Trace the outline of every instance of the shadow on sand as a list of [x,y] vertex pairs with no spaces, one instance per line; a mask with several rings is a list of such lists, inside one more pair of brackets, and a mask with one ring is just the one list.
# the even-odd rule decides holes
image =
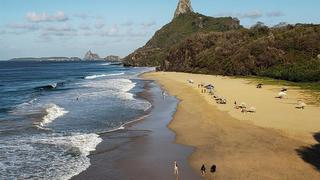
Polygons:
[[313,145],[308,147],[301,147],[301,148],[296,150],[299,156],[306,162],[312,165],[319,171],[320,171],[320,132],[316,133],[315,133],[313,137],[314,137],[317,142],[318,140],[318,144]]

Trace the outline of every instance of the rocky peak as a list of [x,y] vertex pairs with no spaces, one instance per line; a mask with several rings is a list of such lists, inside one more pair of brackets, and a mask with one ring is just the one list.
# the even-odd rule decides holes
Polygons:
[[190,12],[194,12],[193,11],[191,4],[191,0],[179,0],[179,2],[177,8],[175,12],[174,18],[175,18],[182,14]]
[[84,60],[101,60],[101,59],[98,54],[96,54],[92,52],[91,51],[90,49],[85,55],[84,58]]

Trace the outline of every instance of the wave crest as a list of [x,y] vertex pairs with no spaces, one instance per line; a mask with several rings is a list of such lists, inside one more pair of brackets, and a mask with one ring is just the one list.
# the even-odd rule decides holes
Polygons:
[[54,104],[50,104],[46,109],[46,114],[42,119],[42,121],[38,124],[43,127],[49,124],[55,120],[56,119],[60,117],[61,117],[67,113],[69,112],[67,111],[65,111],[64,108],[57,106],[59,105]]
[[[18,136],[13,137],[9,140],[5,139],[0,139],[0,143],[2,146],[0,149],[0,159],[2,160],[0,163],[0,179],[69,179],[87,169],[90,165],[90,160],[88,156],[91,152],[95,150],[97,145],[103,141],[97,134],[83,134],[77,133],[65,136],[60,134],[52,134],[54,135],[43,134],[35,135],[30,137]],[[1,172],[10,172],[10,174],[3,175]],[[30,169],[38,169],[38,171],[30,171]],[[33,162],[31,163],[25,163],[27,162]]]
[[115,76],[124,75],[124,72],[120,72],[122,73],[107,74],[93,75],[88,76],[84,77],[84,79],[89,80],[95,79],[103,77]]
[[61,86],[64,86],[65,83],[63,82],[59,82],[57,83],[52,83],[47,85],[41,86],[34,88],[36,90],[42,91],[49,90],[53,90]]

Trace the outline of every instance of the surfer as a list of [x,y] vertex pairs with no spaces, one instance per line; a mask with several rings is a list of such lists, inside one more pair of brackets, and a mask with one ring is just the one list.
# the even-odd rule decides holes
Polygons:
[[164,91],[162,91],[162,94],[164,101],[166,97],[166,92]]

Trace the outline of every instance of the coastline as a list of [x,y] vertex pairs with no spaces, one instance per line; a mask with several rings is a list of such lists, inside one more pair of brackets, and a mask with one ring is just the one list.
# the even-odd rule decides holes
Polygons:
[[[188,160],[195,171],[198,171],[203,163],[209,168],[213,163],[219,167],[215,179],[320,179],[320,174],[317,165],[319,161],[318,155],[312,153],[312,151],[308,151],[316,146],[319,140],[316,138],[320,129],[320,122],[315,121],[316,114],[320,112],[318,106],[309,106],[303,111],[294,108],[294,103],[298,99],[305,99],[299,90],[289,90],[290,97],[282,101],[274,98],[273,94],[277,95],[277,90],[282,87],[274,86],[267,86],[260,92],[251,84],[242,79],[233,79],[226,77],[180,73],[151,72],[142,75],[146,79],[155,80],[160,84],[172,95],[177,97],[180,101],[176,112],[173,119],[168,127],[176,133],[176,141],[177,143],[195,147],[195,151]],[[206,94],[202,94],[196,86],[200,82],[213,83],[217,86],[217,92],[229,100],[228,105],[224,106],[215,104],[211,98]],[[244,101],[257,107],[257,113],[253,114],[243,114],[233,108],[233,100]],[[195,84],[188,84],[187,79],[193,79]],[[314,158],[314,162],[308,162],[308,158]],[[203,178],[210,179],[208,174]],[[274,113],[269,113],[270,109]],[[301,123],[300,118],[304,118]]]
[[194,148],[174,143],[175,134],[166,127],[172,119],[175,112],[178,101],[174,96],[167,96],[164,101],[161,88],[154,81],[146,81],[145,91],[137,95],[138,98],[147,99],[153,106],[141,117],[127,123],[115,131],[98,133],[103,140],[89,156],[92,165],[86,170],[71,179],[160,179],[174,179],[173,170],[173,161],[178,161],[182,170],[180,176],[184,179],[200,179],[189,166],[187,158],[192,152]]

